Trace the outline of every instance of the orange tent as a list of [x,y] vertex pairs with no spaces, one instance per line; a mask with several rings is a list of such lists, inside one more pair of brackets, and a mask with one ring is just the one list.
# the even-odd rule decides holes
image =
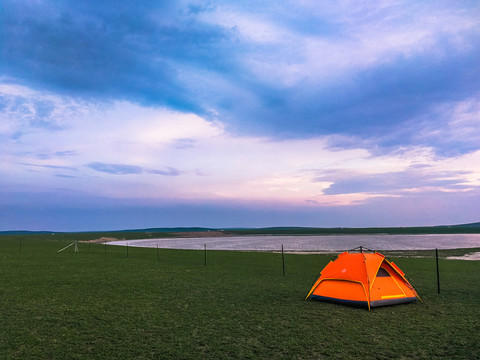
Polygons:
[[307,298],[357,306],[373,307],[411,302],[420,298],[415,290],[407,280],[404,273],[394,263],[387,260],[385,256],[376,252],[370,253],[364,253],[361,246],[358,252],[343,252],[334,260],[327,264],[309,292]]

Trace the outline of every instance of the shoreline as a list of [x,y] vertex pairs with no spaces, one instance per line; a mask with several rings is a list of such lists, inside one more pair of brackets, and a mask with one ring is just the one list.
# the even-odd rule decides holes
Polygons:
[[[177,250],[189,250],[202,251],[206,249],[209,251],[225,251],[281,253],[280,244],[263,244],[264,247],[246,244],[242,244],[241,240],[245,239],[250,240],[255,237],[249,236],[243,237],[224,237],[227,242],[229,238],[235,243],[222,246],[218,242],[223,240],[218,237],[212,238],[206,237],[200,238],[196,237],[149,239],[120,239],[105,237],[84,242],[97,243],[101,243],[114,246],[127,246],[132,247],[155,248]],[[445,247],[437,246],[441,259],[452,260],[461,260],[480,261],[480,246],[456,247]],[[377,248],[376,251],[388,257],[406,257],[429,258],[433,257],[435,247],[430,248],[390,249],[383,249]],[[293,255],[336,255],[353,248],[347,246],[343,249],[338,249],[339,244],[335,244],[337,248],[333,249],[292,249],[284,248],[283,253]],[[208,240],[213,240],[209,245]],[[192,244],[189,240],[195,241]],[[276,236],[276,240],[283,240],[277,238]]]

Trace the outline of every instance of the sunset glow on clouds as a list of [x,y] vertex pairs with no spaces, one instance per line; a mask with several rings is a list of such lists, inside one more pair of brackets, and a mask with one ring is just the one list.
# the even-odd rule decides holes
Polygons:
[[480,76],[479,58],[480,12],[477,3],[465,2],[438,5],[409,2],[380,2],[368,5],[348,1],[322,6],[315,2],[257,4],[173,2],[162,5],[134,5],[129,2],[66,2],[59,5],[51,2],[7,1],[2,16],[2,74],[0,81],[0,229],[85,230],[164,226],[392,226],[429,225],[478,221],[480,206]]

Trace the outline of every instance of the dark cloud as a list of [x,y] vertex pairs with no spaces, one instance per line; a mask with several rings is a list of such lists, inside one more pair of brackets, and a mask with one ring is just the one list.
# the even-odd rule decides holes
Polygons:
[[291,88],[285,89],[266,88],[254,82],[249,85],[257,96],[257,101],[247,106],[241,102],[232,110],[237,121],[242,122],[246,131],[260,128],[272,134],[282,134],[286,137],[341,134],[365,138],[377,139],[377,145],[392,146],[404,143],[422,144],[422,139],[417,138],[418,126],[405,127],[413,119],[423,117],[426,121],[436,123],[440,120],[435,109],[442,104],[462,100],[480,92],[480,67],[476,64],[480,63],[480,47],[476,47],[470,52],[460,54],[446,43],[443,50],[449,54],[438,58],[433,58],[429,53],[409,58],[399,58],[386,64],[365,70],[358,70],[342,75],[335,84],[299,84]]
[[[2,71],[8,76],[34,87],[103,100],[121,99],[196,113],[205,116],[212,111],[233,130],[249,134],[260,133],[276,137],[303,137],[338,134],[376,140],[376,145],[389,147],[401,144],[418,144],[437,147],[442,154],[442,143],[433,139],[416,137],[419,128],[404,126],[414,119],[421,117],[429,122],[438,120],[434,108],[443,103],[458,101],[480,92],[480,48],[475,31],[451,34],[433,34],[431,50],[414,49],[408,56],[392,50],[379,64],[348,69],[332,81],[306,79],[287,87],[254,75],[246,66],[252,57],[264,63],[287,54],[301,67],[303,59],[278,45],[260,45],[243,42],[234,28],[217,26],[201,21],[200,15],[213,9],[215,5],[194,3],[183,5],[173,1],[63,1],[24,2],[5,0],[3,7],[1,38],[2,46]],[[262,9],[263,16],[300,35],[345,41],[345,34],[340,22],[303,11],[295,12],[275,7],[267,16],[267,8]],[[36,104],[31,126],[54,127],[60,125],[51,120],[52,104]],[[474,147],[453,143],[463,152],[471,151]],[[458,39],[468,44],[460,49]],[[28,112],[28,106],[17,104]],[[191,146],[187,141],[178,146]],[[380,20],[371,18],[373,24]]]
[[68,93],[107,98],[127,98],[143,102],[170,106],[177,109],[202,111],[202,106],[191,97],[177,78],[178,67],[182,65],[219,68],[228,63],[228,56],[222,56],[222,47],[229,35],[224,29],[196,22],[187,10],[168,2],[116,2],[78,1],[30,3],[26,4],[8,0],[4,5],[2,27],[2,66],[6,74],[32,84]]

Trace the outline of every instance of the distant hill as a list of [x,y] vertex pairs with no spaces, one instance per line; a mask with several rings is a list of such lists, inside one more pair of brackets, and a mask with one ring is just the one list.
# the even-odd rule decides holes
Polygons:
[[13,230],[11,231],[0,231],[0,235],[21,235],[46,234],[50,234],[57,233],[59,232],[45,231],[37,231],[19,230]]
[[[171,228],[152,228],[136,229],[116,230],[96,231],[92,231],[70,232],[73,233],[160,233],[183,232],[197,232],[218,231],[218,229],[198,227],[175,227]],[[42,231],[16,230],[12,230],[8,231],[0,231],[0,235],[24,235],[47,234],[55,234],[68,233],[66,232]]]
[[198,232],[213,231],[217,231],[218,229],[211,228],[195,227],[174,227],[172,228],[154,228],[136,229],[132,229],[113,231],[111,232],[144,232],[148,233],[169,232]]
[[480,222],[478,222],[474,223],[463,224],[455,225],[451,225],[446,227],[459,227],[463,228],[468,227],[466,228],[476,227],[480,227]]

